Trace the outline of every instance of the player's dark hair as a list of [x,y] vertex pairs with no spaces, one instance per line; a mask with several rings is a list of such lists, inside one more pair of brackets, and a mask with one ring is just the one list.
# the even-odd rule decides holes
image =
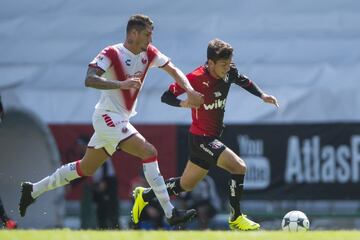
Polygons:
[[218,60],[223,59],[227,59],[231,58],[233,53],[233,49],[231,45],[219,39],[214,39],[209,42],[207,50],[207,59],[210,60],[211,60],[216,63]]
[[127,24],[126,32],[129,33],[131,30],[136,29],[137,31],[141,31],[145,29],[145,28],[149,26],[149,27],[153,28],[153,22],[148,16],[140,14],[135,14],[130,17]]

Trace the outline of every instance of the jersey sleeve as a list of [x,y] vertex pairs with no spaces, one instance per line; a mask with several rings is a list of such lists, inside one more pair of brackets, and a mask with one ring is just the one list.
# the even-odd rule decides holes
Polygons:
[[261,97],[263,93],[263,91],[251,80],[246,76],[239,73],[234,63],[232,63],[230,67],[228,78],[231,83],[234,83],[240,86],[252,94],[258,97]]
[[242,87],[246,87],[250,85],[252,81],[247,77],[246,76],[239,73],[237,68],[235,64],[233,63],[231,63],[229,72],[227,73],[229,74],[228,77],[230,82],[233,83],[234,83]]
[[178,96],[184,93],[186,91],[177,83],[175,82],[170,85],[168,90],[173,94],[173,95]]
[[98,67],[105,71],[107,71],[107,69],[111,67],[112,64],[110,55],[111,47],[106,47],[89,63],[89,66],[93,66]]
[[154,58],[151,63],[150,66],[151,67],[163,67],[169,63],[171,59],[162,53],[155,47],[152,45],[150,46],[149,47],[151,52],[154,56]]
[[178,97],[174,95],[171,91],[167,90],[168,91],[164,92],[161,98],[161,102],[165,103],[171,106],[180,107],[181,100],[177,98]]

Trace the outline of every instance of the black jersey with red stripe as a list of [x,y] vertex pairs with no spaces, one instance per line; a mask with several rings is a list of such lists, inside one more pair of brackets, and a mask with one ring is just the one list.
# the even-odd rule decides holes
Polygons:
[[[234,83],[244,88],[255,95],[260,97],[262,93],[260,89],[249,79],[246,76],[239,74],[235,64],[231,64],[230,70],[224,79],[217,79],[211,76],[206,66],[200,66],[192,72],[186,75],[193,88],[204,95],[204,102],[202,106],[196,109],[192,109],[192,124],[190,128],[190,132],[195,135],[212,136],[218,137],[221,133],[223,127],[223,123],[226,101],[231,84]],[[176,82],[170,85],[169,90],[174,96],[179,96],[185,92]]]

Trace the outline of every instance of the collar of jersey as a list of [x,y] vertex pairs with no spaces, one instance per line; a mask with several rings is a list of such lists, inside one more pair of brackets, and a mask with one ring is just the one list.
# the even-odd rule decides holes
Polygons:
[[132,57],[138,57],[144,52],[141,52],[138,54],[137,55],[135,54],[125,47],[123,43],[120,44],[120,45],[122,49],[127,53],[125,54],[128,54]]

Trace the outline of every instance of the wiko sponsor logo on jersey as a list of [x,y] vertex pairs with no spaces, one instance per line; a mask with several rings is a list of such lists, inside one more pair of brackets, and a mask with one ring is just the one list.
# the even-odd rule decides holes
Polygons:
[[358,183],[360,180],[360,135],[353,135],[349,137],[349,143],[335,146],[328,140],[322,146],[322,141],[318,134],[305,139],[301,139],[297,136],[290,136],[288,140],[286,161],[285,178],[285,182],[290,183]]
[[244,187],[246,189],[255,190],[259,190],[267,188],[270,184],[270,173],[271,171],[269,161],[264,155],[264,141],[261,139],[252,139],[247,135],[238,135],[237,139],[239,144],[240,156],[245,160],[247,168]]
[[221,100],[223,99],[216,99],[213,103],[209,104],[203,104],[205,110],[222,109],[226,108],[225,107],[226,101],[226,97],[225,99]]

